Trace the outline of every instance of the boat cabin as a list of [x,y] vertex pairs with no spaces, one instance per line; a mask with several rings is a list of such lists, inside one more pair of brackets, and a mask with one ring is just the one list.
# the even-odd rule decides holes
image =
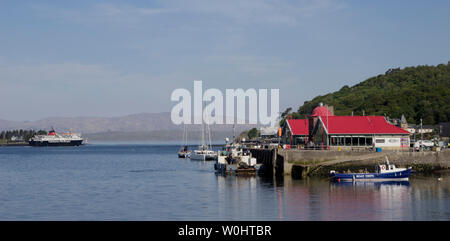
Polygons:
[[383,173],[396,171],[396,169],[395,165],[389,165],[391,164],[384,165],[385,164],[381,165],[377,165],[376,168],[376,172],[379,173]]

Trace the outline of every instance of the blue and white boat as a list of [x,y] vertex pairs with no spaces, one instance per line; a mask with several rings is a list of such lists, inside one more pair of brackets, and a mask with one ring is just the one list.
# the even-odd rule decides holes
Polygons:
[[346,181],[367,181],[371,182],[376,181],[408,181],[412,169],[411,167],[407,168],[396,168],[395,165],[390,165],[387,156],[386,159],[386,165],[376,165],[376,173],[337,173],[334,171],[330,171],[330,176],[333,181],[339,181],[337,182]]

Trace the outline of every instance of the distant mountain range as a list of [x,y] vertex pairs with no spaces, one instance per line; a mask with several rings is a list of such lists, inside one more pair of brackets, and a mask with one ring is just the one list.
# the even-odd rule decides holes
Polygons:
[[[0,119],[0,130],[27,129],[42,130],[49,130],[53,127],[58,132],[68,132],[71,128],[74,133],[81,133],[91,140],[122,141],[135,140],[139,141],[152,140],[159,140],[163,141],[168,140],[182,140],[183,125],[176,125],[172,123],[169,112],[162,113],[145,113],[135,114],[119,117],[61,117],[47,118],[35,121],[12,121]],[[222,140],[226,137],[232,137],[233,133],[233,125],[211,125],[211,140]],[[201,125],[189,125],[188,132],[188,138],[191,140],[201,140]],[[246,124],[244,125],[236,125],[236,137],[243,131],[245,131],[258,126]]]

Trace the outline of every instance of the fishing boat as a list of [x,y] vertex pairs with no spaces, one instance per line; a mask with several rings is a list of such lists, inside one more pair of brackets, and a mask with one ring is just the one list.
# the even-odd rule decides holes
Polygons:
[[188,150],[187,138],[187,134],[186,125],[184,125],[183,138],[183,146],[181,146],[178,152],[178,157],[181,158],[185,158],[189,157],[190,152]]
[[412,169],[411,167],[407,168],[398,168],[394,165],[390,165],[387,156],[386,159],[386,164],[378,165],[374,168],[376,169],[375,173],[337,173],[334,171],[330,171],[330,176],[333,181],[339,181],[337,182],[346,181],[370,181],[368,182],[375,181],[408,181]]
[[259,170],[262,164],[257,164],[257,158],[252,157],[251,153],[248,148],[240,144],[234,142],[228,145],[228,138],[226,138],[227,144],[224,146],[222,151],[218,151],[217,156],[216,162],[214,166],[217,173],[226,174],[235,174],[239,175],[242,174],[249,175],[256,174]]

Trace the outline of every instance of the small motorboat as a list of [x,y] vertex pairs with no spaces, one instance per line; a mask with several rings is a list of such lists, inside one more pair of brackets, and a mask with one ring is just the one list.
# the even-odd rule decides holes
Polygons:
[[346,181],[370,181],[368,182],[377,181],[408,181],[412,169],[411,167],[407,168],[398,168],[394,165],[390,165],[387,156],[386,159],[386,165],[376,165],[376,173],[337,173],[334,171],[330,171],[330,176],[333,181],[339,181],[337,182]]
[[188,146],[185,146],[181,148],[180,149],[178,152],[178,157],[181,158],[188,158],[190,153],[188,150]]

